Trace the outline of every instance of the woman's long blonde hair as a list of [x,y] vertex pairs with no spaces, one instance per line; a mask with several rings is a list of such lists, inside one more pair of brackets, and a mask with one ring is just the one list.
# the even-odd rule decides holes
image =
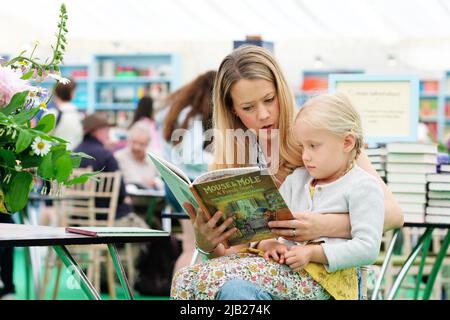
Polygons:
[[[237,162],[237,152],[243,152],[248,155],[249,145],[248,139],[230,139],[226,132],[230,129],[247,129],[241,121],[233,112],[233,104],[231,94],[232,87],[239,79],[262,79],[272,82],[275,87],[280,110],[278,123],[279,135],[279,167],[275,175],[280,182],[296,168],[303,165],[300,149],[289,132],[293,126],[295,108],[293,95],[284,77],[278,64],[268,51],[258,46],[249,45],[240,47],[225,57],[220,66],[215,80],[213,92],[213,127],[216,131],[214,137],[214,154],[213,169],[235,167],[240,167],[248,165],[254,165],[254,163],[247,163],[243,164]],[[230,162],[225,155],[231,150],[234,154],[234,160]]]

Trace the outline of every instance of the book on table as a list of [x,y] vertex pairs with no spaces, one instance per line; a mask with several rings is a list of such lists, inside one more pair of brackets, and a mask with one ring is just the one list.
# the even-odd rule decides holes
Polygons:
[[293,219],[293,215],[282,197],[272,177],[268,172],[257,167],[233,168],[210,171],[199,176],[192,182],[185,173],[172,163],[152,153],[148,154],[163,179],[179,203],[184,209],[183,204],[187,202],[192,204],[195,209],[201,208],[210,219],[218,211],[223,212],[221,223],[229,217],[233,217],[233,222],[228,229],[236,227],[238,231],[224,242],[224,247],[267,239],[275,237],[268,226],[268,222],[272,220],[286,220]]
[[133,227],[66,227],[65,230],[68,233],[73,233],[85,235],[98,237],[103,236],[149,236],[158,235],[162,233],[167,233],[166,231]]

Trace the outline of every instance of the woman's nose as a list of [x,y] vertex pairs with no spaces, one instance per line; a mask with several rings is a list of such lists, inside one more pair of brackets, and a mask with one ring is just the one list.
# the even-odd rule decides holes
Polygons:
[[270,117],[270,113],[268,109],[264,106],[259,106],[258,109],[258,119],[260,120],[264,120]]

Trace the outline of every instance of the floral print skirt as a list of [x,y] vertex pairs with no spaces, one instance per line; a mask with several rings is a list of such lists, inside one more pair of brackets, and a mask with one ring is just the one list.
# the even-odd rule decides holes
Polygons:
[[280,264],[272,260],[266,261],[262,256],[246,253],[238,253],[232,255],[215,258],[202,263],[180,269],[174,276],[172,281],[171,296],[172,299],[207,300],[215,299],[217,293],[226,281],[234,279],[241,279],[249,281],[262,288],[276,298],[281,299],[314,300],[323,300],[330,299],[330,295],[305,271],[295,272],[290,269],[287,265]]

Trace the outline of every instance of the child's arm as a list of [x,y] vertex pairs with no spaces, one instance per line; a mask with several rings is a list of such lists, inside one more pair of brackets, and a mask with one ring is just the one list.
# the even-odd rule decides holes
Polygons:
[[266,240],[261,240],[257,246],[257,249],[264,251],[264,258],[268,261],[270,257],[277,262],[281,264],[285,263],[285,257],[284,255],[287,251],[288,250],[286,245],[274,239],[270,239]]
[[338,241],[331,239],[327,240],[321,245],[328,261],[327,269],[330,273],[338,270],[347,268],[372,264],[378,256],[380,248],[383,229],[384,205],[383,191],[377,181],[369,177],[363,177],[348,188],[346,197],[348,202],[349,213],[352,229],[352,240]]
[[329,263],[321,245],[312,243],[305,246],[299,245],[290,247],[288,251],[284,254],[286,262],[285,263],[294,271],[298,271],[304,268],[309,262],[313,262],[320,263],[325,265]]

